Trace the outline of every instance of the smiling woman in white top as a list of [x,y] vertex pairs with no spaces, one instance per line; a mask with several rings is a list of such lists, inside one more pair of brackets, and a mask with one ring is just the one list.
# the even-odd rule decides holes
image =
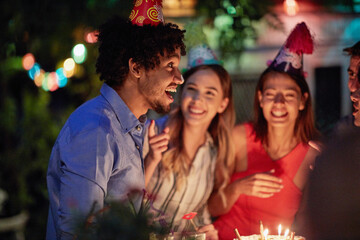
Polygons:
[[173,231],[185,231],[194,230],[190,222],[182,218],[186,213],[197,212],[197,216],[193,219],[199,230],[207,233],[207,239],[217,239],[217,233],[211,223],[211,218],[207,208],[207,201],[214,186],[219,189],[224,187],[229,178],[226,172],[232,162],[234,152],[231,137],[231,130],[234,124],[235,116],[233,105],[231,81],[230,77],[226,70],[219,64],[211,64],[197,66],[187,71],[184,75],[185,81],[181,96],[181,104],[167,116],[156,121],[150,123],[148,134],[150,148],[145,160],[145,173],[146,189],[155,196],[154,206],[165,214],[165,219],[172,227]]

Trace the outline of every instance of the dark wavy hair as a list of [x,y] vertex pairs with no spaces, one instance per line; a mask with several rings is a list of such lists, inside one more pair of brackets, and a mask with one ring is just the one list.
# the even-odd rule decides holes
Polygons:
[[342,50],[347,53],[350,56],[360,56],[360,41],[358,41],[358,42],[351,47],[349,47]]
[[257,139],[261,140],[263,143],[267,144],[267,137],[268,127],[267,122],[263,114],[258,97],[258,91],[263,92],[263,87],[269,73],[275,72],[285,74],[289,76],[300,87],[302,97],[305,93],[309,94],[304,105],[304,109],[300,111],[295,123],[294,134],[299,141],[305,143],[311,140],[318,139],[320,134],[315,126],[310,92],[308,85],[304,77],[302,76],[279,71],[271,68],[267,68],[261,75],[256,87],[254,101],[254,130]]
[[183,57],[186,53],[184,42],[184,36],[185,30],[181,30],[176,24],[168,23],[165,24],[161,23],[156,26],[147,25],[141,26],[133,25],[129,19],[125,19],[118,16],[114,16],[100,26],[98,35],[99,51],[99,55],[96,64],[96,72],[100,75],[100,79],[105,81],[109,86],[121,86],[124,80],[127,76],[129,72],[129,59],[132,58],[134,62],[145,68],[146,70],[153,69],[160,64],[160,56],[165,56],[165,54],[173,54],[178,47]]

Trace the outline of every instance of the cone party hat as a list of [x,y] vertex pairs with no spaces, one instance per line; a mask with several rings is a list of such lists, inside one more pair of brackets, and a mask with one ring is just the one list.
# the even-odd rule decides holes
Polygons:
[[157,26],[159,23],[164,22],[162,10],[162,0],[135,0],[134,3],[134,7],[130,14],[129,18],[134,25],[142,26],[144,25],[148,25]]
[[201,65],[220,64],[219,60],[215,54],[210,48],[207,43],[206,35],[205,35],[199,22],[194,22],[186,24],[185,29],[186,29],[185,38],[187,48],[189,48],[188,55],[188,61],[187,68],[189,69]]
[[312,54],[314,48],[313,39],[310,33],[308,28],[304,22],[300,22],[302,23],[297,24],[288,37],[285,43],[281,48],[275,59],[269,64],[269,68],[282,72],[286,72],[290,74],[305,76],[306,75],[303,70],[303,54]]

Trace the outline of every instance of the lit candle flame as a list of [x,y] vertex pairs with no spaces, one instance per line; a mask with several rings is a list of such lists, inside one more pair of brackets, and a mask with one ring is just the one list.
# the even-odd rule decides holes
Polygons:
[[280,236],[282,231],[282,227],[280,223],[278,229],[278,235]]
[[284,234],[284,238],[286,239],[289,233],[289,229],[286,229],[285,233]]
[[263,233],[265,240],[267,240],[267,236],[269,231],[268,229],[265,229]]

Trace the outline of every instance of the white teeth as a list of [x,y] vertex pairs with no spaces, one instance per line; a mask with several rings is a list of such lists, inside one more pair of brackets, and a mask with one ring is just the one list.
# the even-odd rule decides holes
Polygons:
[[176,92],[176,89],[167,89],[164,91],[171,92]]
[[287,112],[277,111],[272,111],[272,114],[277,117],[281,117],[287,114],[285,113]]
[[191,113],[200,114],[204,112],[205,111],[201,110],[190,108],[189,110]]

